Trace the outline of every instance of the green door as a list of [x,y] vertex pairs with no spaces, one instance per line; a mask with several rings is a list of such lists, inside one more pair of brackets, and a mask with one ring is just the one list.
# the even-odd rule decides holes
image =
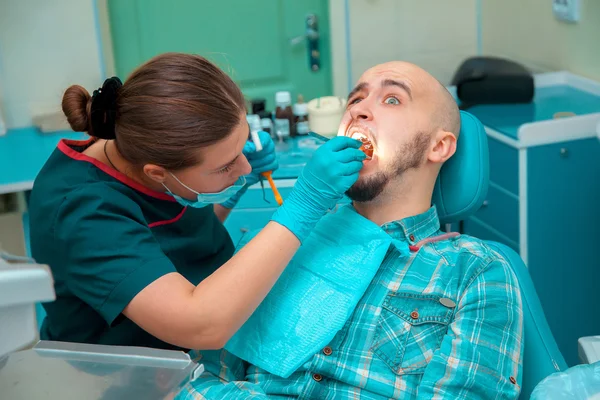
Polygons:
[[[108,8],[117,74],[123,78],[130,74],[134,68],[155,55],[170,51],[200,54],[214,61],[238,83],[248,98],[264,97],[270,110],[274,109],[274,93],[281,90],[290,90],[294,103],[298,93],[302,94],[307,101],[313,98],[332,94],[328,2],[321,0],[288,1],[284,0],[263,0],[259,1],[233,0],[210,1],[206,0],[108,0]],[[305,38],[297,38],[307,33],[307,17],[310,13],[316,15],[318,26],[318,52],[310,51],[311,42]],[[319,68],[312,66],[310,55],[318,58]]]

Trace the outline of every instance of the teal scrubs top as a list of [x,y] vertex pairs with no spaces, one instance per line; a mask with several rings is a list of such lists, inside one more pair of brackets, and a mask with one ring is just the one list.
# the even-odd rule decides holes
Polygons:
[[40,332],[41,339],[99,344],[138,346],[171,349],[179,348],[163,342],[147,333],[122,314],[123,310],[140,291],[157,279],[172,272],[179,272],[195,286],[222,265],[233,255],[234,247],[229,234],[216,216],[211,206],[199,209],[182,207],[171,196],[150,190],[117,171],[82,153],[93,141],[74,141],[62,140],[36,178],[30,200],[31,242],[32,255],[38,263],[49,265],[55,282],[56,301],[43,304],[47,314]]

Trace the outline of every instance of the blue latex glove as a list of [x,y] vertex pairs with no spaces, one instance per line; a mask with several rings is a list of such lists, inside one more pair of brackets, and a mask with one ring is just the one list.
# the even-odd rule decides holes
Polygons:
[[260,181],[261,173],[278,169],[278,163],[275,152],[275,145],[270,135],[266,132],[260,130],[259,137],[263,149],[259,152],[256,151],[256,147],[253,142],[247,141],[243,149],[243,153],[252,167],[252,172],[248,175],[245,176],[246,180],[246,185],[230,199],[220,205],[230,209],[234,208],[243,194],[247,191],[248,187]]
[[272,220],[286,227],[302,242],[320,219],[329,209],[333,208],[346,192],[357,180],[363,165],[362,162],[367,156],[358,148],[362,145],[361,141],[341,136],[330,140],[316,150],[312,158],[304,168],[292,191],[282,206],[274,213]]

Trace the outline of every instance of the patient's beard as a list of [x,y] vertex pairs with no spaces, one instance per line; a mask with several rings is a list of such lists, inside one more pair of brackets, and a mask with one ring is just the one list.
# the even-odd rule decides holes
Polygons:
[[418,168],[424,161],[424,157],[430,142],[431,134],[420,133],[410,142],[405,144],[398,152],[390,169],[392,171],[379,171],[367,177],[360,178],[346,193],[349,198],[357,202],[369,202],[375,200],[383,191],[390,181],[394,178],[401,178],[403,174],[409,170]]

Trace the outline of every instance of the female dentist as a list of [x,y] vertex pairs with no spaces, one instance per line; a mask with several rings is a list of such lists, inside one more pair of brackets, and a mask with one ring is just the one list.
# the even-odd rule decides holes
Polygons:
[[32,253],[37,262],[50,265],[54,278],[57,300],[43,305],[48,313],[41,330],[41,339],[51,340],[175,349],[217,349],[223,347],[265,297],[311,229],[357,179],[365,155],[358,149],[362,143],[346,137],[336,137],[318,149],[303,171],[285,203],[274,214],[267,226],[235,256],[231,239],[222,223],[248,186],[258,181],[259,173],[277,168],[273,141],[263,132],[260,137],[263,148],[259,153],[248,140],[249,129],[245,117],[245,100],[239,88],[222,70],[200,56],[172,53],[157,56],[137,69],[123,85],[118,78],[110,78],[91,96],[81,85],[67,88],[61,106],[73,130],[89,132],[90,141],[61,141],[37,177],[30,200]]

